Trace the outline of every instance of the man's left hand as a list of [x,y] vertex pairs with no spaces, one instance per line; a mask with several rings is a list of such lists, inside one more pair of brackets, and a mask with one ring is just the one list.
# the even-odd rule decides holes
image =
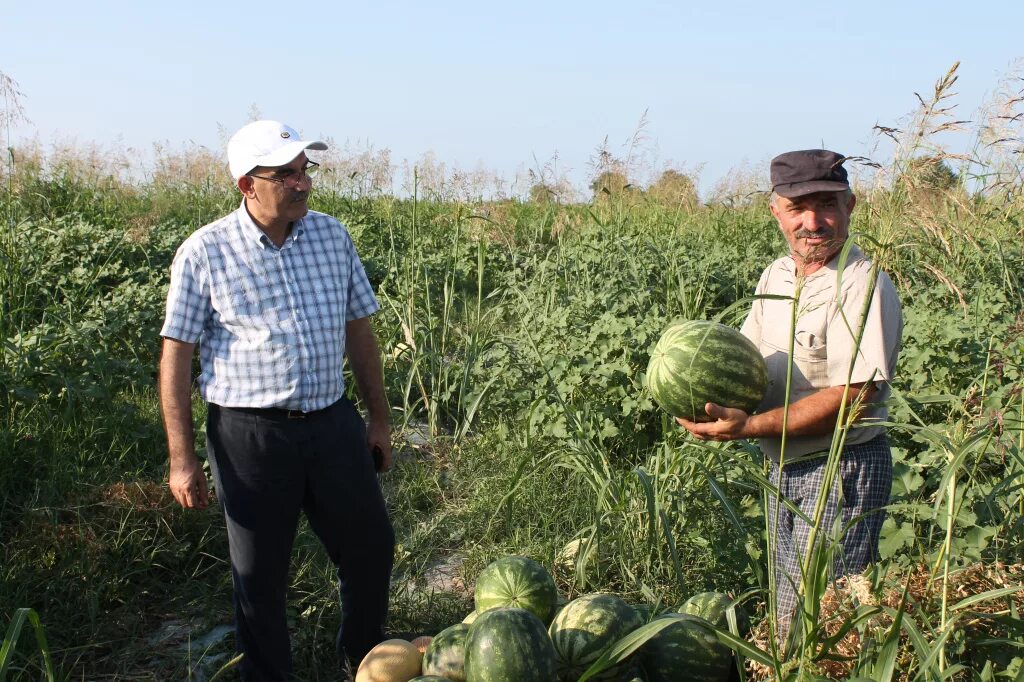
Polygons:
[[677,422],[685,428],[695,437],[700,440],[729,441],[747,437],[745,430],[750,417],[745,411],[735,408],[728,408],[710,402],[705,405],[705,411],[712,420],[707,422],[694,422],[681,418],[677,418]]
[[376,422],[371,419],[367,426],[367,445],[370,452],[373,453],[375,449],[379,449],[381,456],[381,466],[379,470],[382,472],[390,469],[392,462],[392,453],[390,437],[390,425],[386,422]]

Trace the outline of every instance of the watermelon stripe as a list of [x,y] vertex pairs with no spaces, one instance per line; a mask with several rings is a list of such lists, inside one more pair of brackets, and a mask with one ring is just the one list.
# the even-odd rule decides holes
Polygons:
[[515,608],[497,608],[482,614],[471,627],[466,646],[465,668],[468,682],[551,682],[555,674],[555,653],[545,627],[535,615],[523,609]]
[[728,676],[732,663],[732,652],[704,627],[693,621],[681,620],[663,630],[643,645],[638,654],[648,677],[648,682],[677,682],[681,680],[710,681],[722,682]]
[[691,321],[672,326],[665,331],[652,353],[647,378],[651,393],[659,405],[675,416],[682,416],[690,419],[707,420],[704,404],[711,402],[752,412],[760,402],[767,385],[767,374],[764,361],[755,345],[735,330],[717,323],[706,321]]
[[464,663],[466,644],[470,627],[460,623],[447,628],[434,637],[428,646],[423,658],[422,671],[424,675],[436,675],[447,679],[451,682],[466,682],[466,676]]
[[530,558],[519,556],[507,556],[492,562],[478,576],[474,593],[476,612],[482,612],[494,607],[505,606],[524,608],[532,612],[546,625],[551,621],[557,600],[557,590],[553,580],[545,568]]
[[[579,598],[566,605],[552,621],[549,632],[556,654],[558,679],[573,682],[597,659],[606,648],[640,626],[642,622],[636,611],[615,594],[591,594]],[[614,667],[593,678],[597,680],[615,679],[619,672],[619,667]]]

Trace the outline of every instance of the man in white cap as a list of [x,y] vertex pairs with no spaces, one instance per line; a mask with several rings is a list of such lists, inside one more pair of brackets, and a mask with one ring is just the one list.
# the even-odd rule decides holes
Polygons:
[[[304,513],[337,569],[342,605],[342,623],[337,640],[338,651],[355,663],[383,638],[395,538],[375,471],[388,469],[391,458],[389,416],[377,343],[368,316],[380,309],[348,232],[336,218],[309,210],[307,203],[317,165],[307,158],[305,150],[326,150],[324,142],[303,140],[294,129],[274,121],[255,121],[241,128],[228,142],[229,169],[244,199],[236,211],[196,231],[180,246],[173,263],[162,337],[160,396],[169,449],[169,488],[184,508],[202,508],[208,504],[207,481],[195,451],[191,407],[192,357],[198,344],[200,359],[199,389],[208,406],[207,437],[209,462],[227,526],[234,590],[237,647],[244,655],[240,668],[244,680],[284,680],[292,673],[286,620],[286,593],[290,555],[300,511]],[[366,424],[344,392],[343,363],[346,354],[370,418]]]

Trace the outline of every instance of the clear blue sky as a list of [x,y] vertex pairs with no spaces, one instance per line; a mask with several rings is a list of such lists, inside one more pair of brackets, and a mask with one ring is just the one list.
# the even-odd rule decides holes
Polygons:
[[246,122],[252,106],[313,136],[366,141],[392,150],[393,160],[415,159],[430,149],[439,159],[470,169],[479,163],[509,175],[555,155],[578,183],[586,181],[588,159],[606,136],[613,151],[621,151],[647,110],[647,144],[662,163],[705,165],[703,187],[745,161],[757,166],[779,151],[822,145],[853,155],[870,151],[874,123],[892,124],[915,107],[914,91],[925,94],[954,61],[960,60],[960,116],[968,119],[1023,52],[1024,1],[1001,0],[970,6],[960,2],[685,2],[380,2],[75,2],[40,0],[7,4],[0,14],[0,69],[19,83],[30,124],[17,127],[14,140],[35,136],[149,149],[152,143],[219,145],[218,125],[231,132]]

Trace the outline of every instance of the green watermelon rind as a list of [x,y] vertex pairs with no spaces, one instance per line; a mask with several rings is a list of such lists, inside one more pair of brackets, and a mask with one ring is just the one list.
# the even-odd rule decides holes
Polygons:
[[[726,594],[719,592],[709,591],[696,594],[687,599],[679,608],[679,612],[700,617],[707,621],[717,628],[728,631],[729,627],[727,613],[734,600]],[[741,605],[734,606],[736,616],[739,635],[744,637],[749,627],[749,616]]]
[[467,682],[551,682],[555,675],[555,651],[544,624],[531,612],[525,609],[513,607],[492,609],[482,614],[470,628],[466,646],[465,665]]
[[[574,682],[610,646],[643,624],[638,612],[616,595],[604,593],[596,593],[580,597],[565,605],[554,618],[548,629],[556,654],[557,679]],[[621,667],[616,666],[592,678],[596,680],[616,679]]]
[[674,324],[664,331],[651,355],[645,379],[652,396],[659,406],[673,416],[695,421],[709,421],[704,406],[709,402],[743,410],[749,414],[756,409],[764,397],[768,381],[766,364],[758,348],[738,331],[717,322],[698,320]]
[[465,652],[470,626],[462,623],[451,626],[440,632],[432,639],[423,655],[422,674],[427,675],[433,675],[448,679],[452,682],[466,682],[465,663]]
[[718,639],[709,623],[698,616],[687,615],[661,631],[643,645],[636,654],[649,682],[677,682],[684,680],[695,682],[721,682],[726,679],[733,664],[732,650]]
[[556,585],[549,572],[539,563],[527,557],[511,555],[496,560],[483,569],[477,577],[474,592],[475,610],[481,613],[496,607],[514,607],[523,608],[535,614],[546,626],[550,623],[555,612],[558,597]]

